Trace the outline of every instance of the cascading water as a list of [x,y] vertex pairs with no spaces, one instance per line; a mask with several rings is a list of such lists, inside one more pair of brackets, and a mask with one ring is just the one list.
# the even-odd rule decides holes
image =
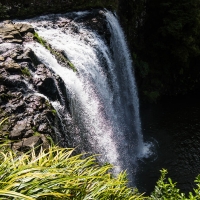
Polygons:
[[[58,15],[49,15],[27,20],[26,23],[31,23],[40,36],[43,38],[54,48],[61,51],[73,64],[76,68],[77,72],[60,65],[51,53],[41,45],[35,42],[26,43],[26,46],[32,48],[42,63],[51,69],[62,78],[65,84],[70,104],[70,111],[73,122],[78,129],[73,136],[76,140],[76,144],[85,151],[89,151],[97,154],[101,154],[100,161],[105,162],[109,162],[115,166],[114,173],[117,173],[122,170],[127,170],[130,181],[134,184],[134,176],[137,165],[137,157],[141,156],[143,146],[143,142],[139,112],[139,102],[132,67],[132,63],[123,32],[116,17],[110,11],[105,11],[100,14],[106,18],[107,28],[110,33],[110,38],[106,40],[98,32],[93,30],[81,20],[91,15],[91,12],[80,12]],[[65,23],[65,26],[59,26],[59,23]]]

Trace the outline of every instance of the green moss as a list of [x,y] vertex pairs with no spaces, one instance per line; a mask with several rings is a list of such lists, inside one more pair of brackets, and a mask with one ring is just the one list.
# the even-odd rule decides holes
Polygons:
[[63,53],[58,51],[58,50],[53,49],[49,43],[48,45],[48,42],[39,36],[38,33],[35,32],[34,35],[34,37],[37,41],[38,42],[48,50],[50,51],[52,55],[54,55],[60,64],[66,66],[70,68],[75,72],[77,72],[77,69],[75,67],[70,61]]
[[45,100],[45,105],[48,106],[46,107],[50,109],[51,107],[51,105],[49,101],[47,100]]
[[74,72],[77,72],[77,70],[73,64],[69,61],[68,60],[68,64]]
[[35,126],[31,129],[35,132],[36,132],[37,128]]
[[21,70],[22,74],[28,77],[32,76],[31,75],[31,74],[28,68],[26,67],[22,69]]
[[46,48],[46,41],[44,39],[39,36],[37,32],[34,32],[34,37],[40,44]]
[[36,136],[40,136],[41,134],[39,132],[35,131],[33,135]]
[[57,112],[54,108],[53,110],[50,111],[55,115],[57,114]]

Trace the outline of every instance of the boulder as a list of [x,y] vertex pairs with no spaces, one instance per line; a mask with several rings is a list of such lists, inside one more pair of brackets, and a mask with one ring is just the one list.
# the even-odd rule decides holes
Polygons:
[[48,127],[47,123],[43,123],[39,125],[38,130],[39,132],[43,132],[44,133],[48,131],[49,125]]
[[7,69],[5,70],[11,73],[15,72],[16,73],[20,73],[21,75],[21,66],[17,63],[16,63],[13,61],[9,62],[5,62],[4,65],[5,67],[3,68]]
[[43,141],[42,140],[40,136],[33,136],[26,138],[22,139],[22,141],[18,142],[12,144],[12,149],[15,150],[25,152],[29,151],[34,148],[40,147]]
[[0,61],[4,61],[6,59],[2,56],[0,56]]
[[37,71],[35,72],[37,75],[37,77],[33,79],[33,81],[37,88],[40,93],[44,94],[44,95],[49,97],[50,99],[54,101],[55,100],[59,97],[59,93],[58,92],[57,87],[54,80],[55,80],[54,76],[53,75],[44,65],[41,64],[37,66]]
[[23,33],[29,32],[33,33],[34,32],[34,28],[30,25],[28,24],[24,24],[18,23],[14,25],[15,29],[17,29],[20,33],[24,34]]
[[27,24],[24,24],[20,23],[14,24],[10,21],[4,21],[4,23],[3,27],[0,28],[0,36],[1,44],[4,41],[10,43],[17,43],[21,44],[25,38],[21,37],[23,36],[27,33],[34,33],[34,29],[31,25]]
[[26,120],[18,121],[17,123],[11,131],[9,137],[11,140],[15,140],[20,139],[22,138],[26,130],[27,124],[27,120],[25,119]]
[[20,55],[16,58],[19,63],[20,60],[20,62],[24,61],[22,62],[31,62],[35,65],[38,65],[39,64],[39,60],[37,58],[35,54],[32,50],[33,49],[27,48],[24,52],[24,53]]

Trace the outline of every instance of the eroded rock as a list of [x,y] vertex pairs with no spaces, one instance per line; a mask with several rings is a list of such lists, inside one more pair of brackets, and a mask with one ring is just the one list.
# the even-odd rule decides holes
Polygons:
[[40,136],[30,136],[32,137],[22,139],[22,141],[15,143],[13,143],[12,147],[13,149],[18,151],[27,152],[34,148],[35,149],[41,146],[43,142]]
[[60,89],[64,84],[61,79],[57,76],[39,61],[33,50],[29,48],[25,49],[23,45],[20,45],[25,41],[32,40],[34,31],[34,29],[29,25],[19,23],[15,24],[8,20],[0,27],[0,104],[0,121],[7,118],[6,122],[0,127],[0,138],[8,137],[12,142],[11,146],[13,150],[25,152],[37,147],[38,145],[48,149],[49,143],[46,136],[50,136],[56,140],[54,125],[58,126],[57,131],[59,130],[60,124],[59,119],[54,111],[54,109],[48,99],[53,100],[61,99],[59,91],[60,92],[66,91],[64,89]]
[[18,24],[13,24],[11,21],[7,20],[8,21],[4,21],[4,25],[1,27],[0,28],[0,35],[1,43],[4,42],[13,43],[17,43],[21,44],[27,38],[23,38],[24,35],[29,32],[29,33],[33,33],[34,32],[34,28],[30,25],[28,24],[16,23]]

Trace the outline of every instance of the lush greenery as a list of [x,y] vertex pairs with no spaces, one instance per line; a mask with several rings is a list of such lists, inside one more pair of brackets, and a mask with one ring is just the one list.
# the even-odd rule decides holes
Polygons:
[[182,194],[178,188],[176,188],[176,183],[173,183],[171,179],[171,178],[166,179],[167,172],[168,171],[164,169],[162,170],[161,171],[161,176],[156,185],[154,190],[148,199],[153,200],[196,200],[200,199],[200,175],[196,178],[195,182],[197,183],[197,188],[195,188],[193,192],[189,192],[188,198],[183,192]]
[[118,4],[118,0],[72,0],[68,1],[64,0],[31,0],[27,1],[17,0],[0,0],[0,19],[11,18],[26,18],[41,14],[66,12],[74,10],[83,10],[93,8],[105,8],[105,7],[113,10],[117,10]]
[[94,156],[74,155],[72,157],[73,150],[62,148],[55,146],[50,147],[49,150],[41,150],[37,155],[34,150],[26,154],[18,155],[8,149],[6,144],[0,146],[0,178],[0,199],[23,199],[27,200],[42,199],[70,199],[79,200],[83,199],[116,200],[129,200],[133,199],[138,200],[188,200],[196,200],[200,199],[200,176],[196,178],[197,188],[192,192],[190,192],[188,197],[179,190],[170,178],[166,179],[167,170],[161,170],[161,177],[158,181],[155,189],[150,196],[147,196],[137,193],[137,191],[127,187],[126,173],[122,172],[116,177],[111,176],[111,165],[107,164],[101,166],[96,163]]
[[0,19],[4,19],[10,16],[7,15],[7,11],[8,9],[4,4],[3,6],[0,2]]
[[115,178],[110,174],[111,166],[108,164],[101,166],[96,164],[94,155],[83,159],[83,155],[79,155],[71,156],[74,150],[55,147],[57,146],[52,147],[47,151],[41,150],[37,156],[34,151],[28,154],[17,155],[6,148],[5,152],[3,144],[1,147],[0,162],[0,193],[1,199],[8,199],[8,197],[23,199],[84,199],[106,199],[104,200],[113,199],[141,199],[140,195],[136,194],[131,188],[126,187],[127,182],[125,173],[121,173]]
[[176,1],[170,0],[131,0],[125,3],[121,1],[119,12],[122,21],[128,38],[135,64],[138,81],[139,90],[142,96],[145,96],[152,100],[154,100],[160,96],[165,95],[174,95],[187,94],[193,91],[199,90],[200,86],[200,72],[198,66],[200,59],[200,0],[195,0],[191,1],[183,0]]

